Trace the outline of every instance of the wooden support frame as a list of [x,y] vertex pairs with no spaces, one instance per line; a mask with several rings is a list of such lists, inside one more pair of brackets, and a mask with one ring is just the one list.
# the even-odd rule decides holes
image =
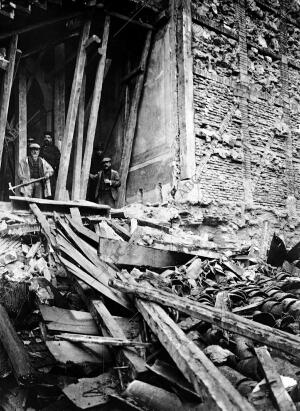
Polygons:
[[177,62],[178,72],[177,83],[178,123],[178,130],[180,141],[180,163],[181,179],[186,179],[190,178],[194,175],[196,167],[195,150],[194,114],[193,97],[193,67],[192,44],[192,25],[191,0],[177,0],[178,17],[177,24]]
[[74,75],[71,92],[63,140],[62,145],[60,162],[55,195],[55,199],[58,200],[64,198],[66,187],[67,177],[69,166],[73,137],[77,113],[84,70],[86,59],[86,52],[84,46],[88,38],[91,24],[91,20],[87,20],[84,24],[79,44],[77,57]]
[[9,61],[9,65],[3,76],[3,80],[1,92],[0,121],[0,166],[1,168],[2,155],[6,129],[7,119],[11,92],[13,80],[15,63],[17,48],[18,39],[18,35],[14,35],[11,39],[10,44],[8,56]]
[[103,81],[104,77],[106,60],[106,54],[108,43],[110,27],[110,17],[106,16],[105,18],[101,48],[102,54],[99,61],[96,76],[92,100],[90,113],[85,147],[84,156],[82,163],[81,178],[81,198],[85,199],[87,191],[87,187],[88,183],[93,149],[94,141],[101,98]]
[[120,175],[121,185],[119,190],[119,194],[117,207],[119,208],[125,205],[126,195],[126,186],[129,170],[132,151],[138,117],[138,112],[141,100],[146,72],[146,68],[149,55],[150,51],[152,36],[152,31],[148,29],[146,36],[145,43],[141,58],[140,64],[141,72],[139,76],[136,81],[135,87],[133,93],[132,101],[129,114],[127,123],[125,129],[123,148],[120,169]]

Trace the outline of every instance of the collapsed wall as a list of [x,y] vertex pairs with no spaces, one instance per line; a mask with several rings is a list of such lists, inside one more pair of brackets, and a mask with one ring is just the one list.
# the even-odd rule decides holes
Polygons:
[[299,140],[300,124],[299,119],[300,41],[299,7],[297,2],[287,5],[282,1],[273,2],[247,1],[223,1],[193,0],[192,5],[192,38],[194,97],[194,114],[196,154],[196,173],[190,180],[181,181],[176,196],[176,200],[196,205],[190,207],[198,217],[193,217],[191,224],[197,225],[194,221],[203,222],[199,229],[203,234],[220,243],[254,243],[264,252],[274,230],[283,235],[288,244],[296,242],[299,228]]

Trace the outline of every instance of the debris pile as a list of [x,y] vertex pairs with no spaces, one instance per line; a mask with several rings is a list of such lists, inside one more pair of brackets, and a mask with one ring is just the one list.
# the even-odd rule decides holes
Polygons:
[[[0,326],[0,405],[4,410],[21,409],[54,410],[58,409],[145,410],[205,410],[210,408],[218,410],[295,410],[300,400],[299,388],[300,340],[299,320],[300,316],[300,283],[297,245],[289,253],[277,237],[273,239],[267,264],[244,250],[214,250],[213,245],[173,224],[177,213],[158,208],[147,215],[133,207],[123,210],[112,210],[111,216],[81,216],[80,212],[69,214],[53,212],[44,214],[35,203],[29,206],[39,224],[28,215],[25,220],[2,219],[7,226],[0,240],[1,285]],[[16,237],[11,226],[17,223],[21,234]]]

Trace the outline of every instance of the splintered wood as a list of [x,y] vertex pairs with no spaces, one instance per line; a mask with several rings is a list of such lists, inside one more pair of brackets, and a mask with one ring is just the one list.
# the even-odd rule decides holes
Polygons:
[[[249,265],[249,257],[244,254],[245,264],[217,253],[219,258],[198,257],[197,237],[154,220],[136,217],[136,224],[121,210],[111,219],[103,216],[91,218],[70,213],[74,203],[70,201],[66,216],[56,212],[44,214],[36,203],[30,201],[30,208],[42,231],[29,245],[22,244],[14,253],[1,255],[4,270],[17,270],[21,259],[31,272],[30,288],[40,314],[35,340],[43,341],[38,349],[48,353],[49,359],[36,353],[36,346],[31,346],[29,334],[21,339],[0,309],[0,361],[3,356],[3,372],[7,374],[7,356],[16,379],[25,384],[37,377],[47,384],[58,384],[64,396],[79,408],[85,409],[93,405],[113,406],[116,402],[120,408],[145,410],[150,408],[159,411],[171,408],[186,410],[295,410],[300,399],[298,392],[298,378],[300,359],[299,298],[300,280],[289,274],[262,263]],[[51,367],[57,372],[63,370],[64,379],[52,374]],[[7,251],[4,240],[0,238],[0,247]],[[187,253],[174,251],[174,243],[177,251],[187,249]],[[292,254],[297,259],[297,247]],[[170,245],[170,235],[175,241]],[[59,410],[67,406],[59,404]],[[73,374],[79,378],[74,382]]]

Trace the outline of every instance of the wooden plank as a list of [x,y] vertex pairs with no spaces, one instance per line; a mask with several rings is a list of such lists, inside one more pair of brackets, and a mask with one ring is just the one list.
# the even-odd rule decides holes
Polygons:
[[[54,140],[57,147],[61,150],[62,139],[64,134],[65,120],[65,71],[60,71],[62,72],[58,73],[54,80]],[[65,44],[59,44],[54,48],[55,67],[61,66],[65,60]]]
[[97,204],[92,202],[86,201],[60,201],[44,199],[38,199],[36,198],[34,199],[30,197],[15,196],[11,196],[8,198],[14,202],[19,203],[17,202],[33,203],[33,202],[40,205],[40,206],[47,205],[52,206],[56,209],[58,207],[77,207],[81,209],[85,209],[85,208],[97,210],[98,213],[103,212],[106,214],[109,212],[110,208],[109,206]]
[[131,310],[130,304],[128,300],[122,293],[118,292],[114,292],[108,285],[109,280],[115,277],[116,272],[105,263],[99,260],[99,264],[96,266],[68,242],[65,238],[60,235],[56,236],[58,249],[62,251],[71,259],[90,275],[94,279],[102,285],[102,294],[124,308]]
[[130,164],[131,157],[134,138],[137,124],[138,116],[138,112],[142,94],[146,72],[146,68],[151,44],[152,35],[152,31],[148,29],[146,37],[145,43],[140,62],[140,66],[143,71],[141,73],[137,78],[132,97],[132,101],[129,115],[125,130],[124,138],[123,149],[120,168],[120,175],[121,185],[119,189],[119,195],[117,205],[117,207],[122,207],[125,205],[126,195],[126,186],[127,180]]
[[79,43],[77,56],[71,92],[64,133],[62,144],[60,161],[57,181],[56,188],[55,199],[59,200],[63,197],[66,186],[67,177],[69,166],[72,143],[77,113],[84,70],[86,59],[85,43],[88,40],[91,23],[90,19],[84,23]]
[[75,12],[59,17],[57,17],[36,23],[28,25],[18,29],[11,30],[6,32],[2,32],[0,35],[0,40],[13,36],[20,34],[21,34],[42,28],[44,28],[48,26],[68,20],[70,20],[74,18],[83,16],[83,12]]
[[223,329],[246,337],[267,345],[278,350],[286,353],[293,357],[297,363],[300,359],[300,337],[270,327],[229,312],[225,312],[214,307],[207,306],[184,297],[179,297],[172,293],[169,293],[162,290],[155,290],[135,284],[133,285],[124,281],[115,280],[109,284],[122,292],[132,292],[142,298],[170,307],[174,308],[191,316],[212,324],[216,325]]
[[286,390],[281,379],[280,375],[277,370],[274,362],[271,356],[266,347],[256,347],[255,350],[258,359],[260,363],[267,382],[269,386],[270,390],[272,396],[276,406],[279,411],[296,411],[296,407],[287,391]]
[[93,335],[99,335],[99,332],[95,323],[90,313],[81,311],[64,309],[53,306],[53,307],[46,305],[40,305],[39,308],[43,318],[46,323],[47,321],[47,326],[48,330],[69,332],[86,334]]
[[129,240],[131,236],[127,229],[126,229],[121,225],[116,222],[117,221],[111,220],[107,220],[107,224],[109,224],[114,230],[117,234],[125,240],[127,241]]
[[17,47],[18,40],[18,36],[14,35],[11,39],[8,53],[9,65],[3,76],[2,89],[1,87],[0,100],[1,105],[0,108],[0,166],[1,168],[2,155],[6,129],[8,112],[11,92],[12,85],[14,72],[15,63]]
[[[91,313],[98,326],[102,331],[106,330],[107,333],[113,337],[118,338],[126,338],[125,333],[108,310],[101,300],[89,300],[86,296],[83,288],[80,281],[74,282],[74,286]],[[140,357],[134,349],[124,348],[121,351],[123,356],[130,367],[133,378],[134,377],[147,372],[146,364],[144,360]]]
[[192,43],[192,27],[191,4],[191,0],[182,0],[178,2],[179,4],[179,9],[177,27],[177,53],[178,75],[177,80],[179,131],[180,139],[180,175],[181,179],[185,179],[190,178],[194,175],[196,167],[195,158],[195,135],[194,128],[193,85],[193,66]]
[[81,198],[85,199],[86,195],[89,177],[95,134],[101,97],[104,74],[106,61],[106,54],[108,42],[110,25],[110,17],[106,15],[105,19],[101,47],[101,54],[97,69],[90,112],[84,155],[82,163],[81,178]]
[[57,361],[63,364],[73,363],[74,364],[83,364],[87,363],[96,364],[100,364],[111,361],[111,357],[107,347],[103,345],[87,344],[83,344],[83,348],[80,347],[67,341],[46,341],[47,347],[51,353]]
[[[25,71],[23,67],[19,72],[19,84],[18,82],[19,90],[19,123],[19,135],[15,160],[16,162],[15,166],[17,172],[17,167],[19,166],[19,162],[27,156],[27,85],[27,81]],[[14,183],[18,184],[20,182],[17,176]],[[18,176],[18,173],[15,174]]]
[[184,263],[184,260],[181,254],[174,252],[165,251],[156,249],[150,247],[146,247],[128,243],[123,241],[111,240],[113,239],[100,238],[99,249],[101,258],[105,261],[111,261],[115,264],[134,266],[144,266],[156,268],[179,265]]
[[78,207],[70,207],[70,212],[73,220],[77,222],[77,224],[82,224],[82,221],[80,212]]
[[75,343],[80,343],[80,344],[84,343],[102,345],[106,345],[116,347],[135,347],[142,348],[153,345],[151,343],[147,343],[125,339],[119,338],[109,337],[97,336],[99,335],[94,336],[81,334],[75,335],[68,333],[62,333],[55,336],[56,339],[63,340]]
[[33,375],[34,371],[31,365],[29,356],[13,325],[12,324],[5,308],[0,304],[0,340],[9,358],[16,379],[19,383],[23,383],[29,382]]
[[79,104],[75,134],[74,157],[73,168],[72,191],[71,200],[79,200],[81,197],[81,170],[82,166],[83,146],[84,129],[85,107],[85,93],[86,79],[86,75],[84,74],[81,90]]
[[232,410],[249,411],[254,409],[248,402],[231,384],[205,355],[196,344],[191,341],[172,319],[167,314],[161,307],[156,304],[144,301],[138,298],[136,301],[136,306],[153,332],[158,338],[180,370],[186,378],[192,385],[196,393],[202,397],[208,409],[221,410],[225,411]]
[[67,221],[68,221],[73,229],[75,229],[76,232],[85,237],[89,240],[92,240],[98,247],[100,237],[99,236],[98,234],[91,230],[87,228],[82,225],[77,224],[73,219],[66,216]]
[[51,232],[50,226],[46,218],[40,210],[36,203],[30,203],[29,206],[31,210],[35,216],[37,220],[40,224],[43,231],[50,245],[55,246],[56,242],[55,238]]

